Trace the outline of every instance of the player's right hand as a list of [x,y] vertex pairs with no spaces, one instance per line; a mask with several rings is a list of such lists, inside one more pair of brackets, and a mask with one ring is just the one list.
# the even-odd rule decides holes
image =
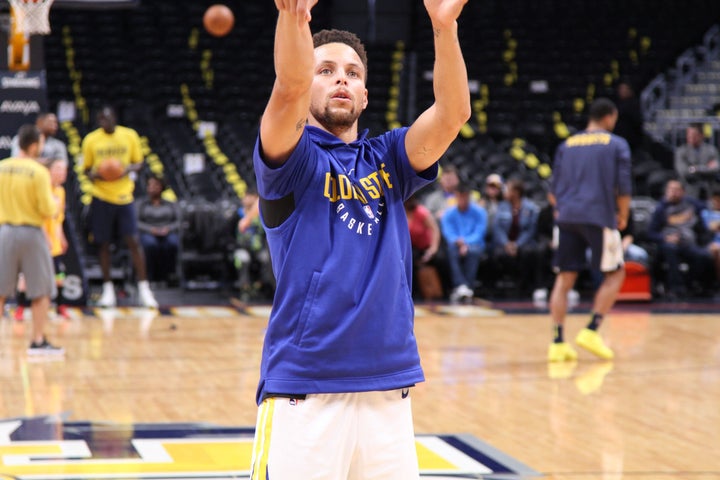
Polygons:
[[275,0],[275,4],[279,11],[285,11],[292,14],[297,15],[299,24],[311,22],[311,9],[317,4],[318,0]]

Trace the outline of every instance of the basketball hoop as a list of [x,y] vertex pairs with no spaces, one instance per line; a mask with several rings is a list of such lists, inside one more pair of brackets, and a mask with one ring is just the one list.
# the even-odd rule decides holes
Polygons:
[[53,0],[9,0],[17,31],[21,32],[27,35],[35,34],[48,35],[51,31],[49,21],[49,11]]

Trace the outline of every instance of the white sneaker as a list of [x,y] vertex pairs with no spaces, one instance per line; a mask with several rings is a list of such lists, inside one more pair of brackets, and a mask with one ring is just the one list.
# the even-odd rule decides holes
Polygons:
[[138,290],[139,302],[141,306],[148,308],[158,308],[158,303],[149,287],[139,286]]
[[580,296],[578,291],[573,289],[568,292],[567,299],[568,303],[568,307],[572,308],[578,305],[580,300]]
[[103,285],[103,290],[102,294],[97,303],[97,306],[105,308],[110,308],[116,306],[116,298],[114,288],[111,286]]
[[462,297],[466,299],[471,298],[474,296],[474,291],[467,286],[467,285],[463,284],[458,287],[460,291]]

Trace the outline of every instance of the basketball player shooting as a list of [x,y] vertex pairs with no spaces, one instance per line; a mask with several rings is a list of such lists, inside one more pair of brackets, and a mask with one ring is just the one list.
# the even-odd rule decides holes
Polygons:
[[358,118],[368,104],[366,51],[357,36],[347,31],[326,30],[310,34],[311,10],[318,0],[275,0],[279,12],[275,40],[275,83],[261,122],[254,160],[262,217],[278,284],[264,345],[257,399],[259,407],[252,467],[252,479],[415,479],[419,478],[409,391],[413,385],[424,380],[413,330],[414,314],[410,288],[412,254],[403,201],[437,177],[438,161],[471,114],[466,68],[459,45],[457,20],[467,0],[428,0],[424,2],[434,30],[434,102],[413,124],[370,139],[366,131],[358,132]]

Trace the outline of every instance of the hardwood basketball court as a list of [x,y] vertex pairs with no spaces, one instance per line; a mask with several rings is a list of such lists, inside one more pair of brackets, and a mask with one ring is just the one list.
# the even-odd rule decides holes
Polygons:
[[[615,362],[601,362],[582,352],[576,365],[548,366],[545,357],[551,331],[548,314],[509,315],[497,310],[478,308],[419,308],[415,326],[427,380],[412,391],[417,434],[469,434],[553,480],[622,479],[640,480],[720,478],[720,316],[716,313],[683,313],[659,314],[620,307],[607,318],[602,333],[617,353]],[[145,309],[73,310],[73,321],[52,323],[49,336],[67,349],[65,361],[30,360],[25,353],[30,319],[20,324],[5,318],[0,323],[0,420],[55,415],[66,421],[107,421],[123,424],[162,422],[199,422],[223,426],[253,427],[256,413],[254,401],[263,335],[269,307],[256,307],[242,311],[227,307],[176,307],[159,314]],[[569,316],[566,335],[571,339],[587,320],[585,314]],[[0,430],[0,453],[8,436]]]

